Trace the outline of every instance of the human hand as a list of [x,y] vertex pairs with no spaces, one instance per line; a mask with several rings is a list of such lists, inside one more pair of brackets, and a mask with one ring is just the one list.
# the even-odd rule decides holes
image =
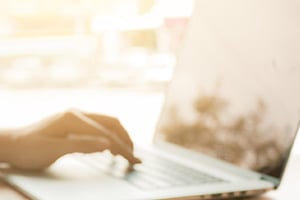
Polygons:
[[12,166],[20,169],[33,170],[40,170],[46,168],[63,155],[76,152],[89,153],[102,151],[108,149],[115,155],[117,154],[121,155],[128,160],[130,164],[140,163],[140,160],[133,155],[133,144],[127,132],[116,118],[90,113],[86,113],[76,110],[71,110],[63,113],[59,113],[29,126],[21,128],[16,131],[18,133],[12,135],[11,152],[8,162]]

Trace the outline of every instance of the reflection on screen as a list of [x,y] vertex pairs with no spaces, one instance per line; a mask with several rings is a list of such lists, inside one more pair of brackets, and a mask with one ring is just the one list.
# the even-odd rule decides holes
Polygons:
[[[299,56],[295,54],[300,45],[295,33],[299,32],[293,24],[287,22],[296,21],[295,16],[286,10],[281,9],[286,1],[278,1],[270,8],[260,1],[251,1],[247,7],[243,5],[244,1],[234,1],[234,6],[229,7],[221,1],[217,4],[213,1],[206,1],[206,3],[195,8],[195,14],[190,24],[190,29],[187,35],[187,41],[173,79],[158,128],[159,137],[167,141],[195,151],[219,158],[237,165],[271,175],[279,178],[281,174],[296,131],[299,118],[300,96],[300,67]],[[254,16],[261,19],[253,24],[250,19]],[[257,9],[255,14],[249,10],[249,6]]]
[[[222,78],[210,81],[210,89],[205,88],[205,80],[200,78],[193,80],[190,74],[188,79],[181,80],[177,83],[175,78],[172,85],[171,92],[172,97],[168,99],[167,109],[163,114],[162,123],[159,130],[163,135],[165,140],[193,150],[201,152],[230,162],[238,165],[278,177],[281,173],[282,166],[291,144],[294,137],[294,133],[297,123],[297,118],[293,113],[294,105],[289,104],[289,100],[286,95],[290,89],[283,87],[283,91],[276,89],[276,85],[273,86],[272,81],[276,82],[276,78],[281,72],[275,75],[275,70],[272,69],[274,76],[268,76],[268,79],[255,79],[249,72],[247,77],[240,77],[234,80],[231,74],[223,73]],[[285,85],[290,77],[287,71],[285,75],[286,82],[281,82]],[[300,70],[293,71],[300,77]],[[239,74],[237,69],[234,75]],[[245,71],[242,67],[240,70]],[[261,71],[261,75],[265,73]],[[274,93],[276,90],[278,94]]]

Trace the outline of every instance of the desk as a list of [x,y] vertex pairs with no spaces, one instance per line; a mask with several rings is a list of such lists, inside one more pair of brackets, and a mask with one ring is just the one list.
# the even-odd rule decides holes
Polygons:
[[[300,154],[296,154],[291,157],[289,164],[287,168],[287,172],[283,178],[283,182],[281,186],[278,190],[269,192],[262,196],[248,199],[249,200],[287,200],[285,199],[292,200],[299,200],[300,196],[300,189],[299,191],[300,183],[300,174],[298,171],[300,167]],[[29,199],[23,196],[11,187],[7,185],[3,182],[0,182],[0,199],[7,200],[27,200]]]

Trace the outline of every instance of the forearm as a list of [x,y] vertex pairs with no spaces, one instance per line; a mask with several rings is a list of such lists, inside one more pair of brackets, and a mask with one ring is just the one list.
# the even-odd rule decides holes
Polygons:
[[0,163],[3,162],[10,162],[10,161],[12,154],[14,146],[14,139],[15,131],[13,130],[0,130]]

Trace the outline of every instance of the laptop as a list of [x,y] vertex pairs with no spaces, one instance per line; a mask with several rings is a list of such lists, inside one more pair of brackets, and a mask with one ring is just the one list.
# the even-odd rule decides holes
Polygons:
[[120,157],[111,158],[109,152],[86,155],[79,154],[69,155],[59,160],[44,173],[33,172],[29,173],[11,172],[2,175],[5,180],[31,198],[45,200],[62,199],[85,200],[105,199],[211,199],[258,195],[262,193],[279,187],[297,132],[300,113],[300,59],[299,55],[300,49],[300,12],[300,4],[292,0],[200,0],[195,2],[195,10],[188,27],[182,49],[179,54],[178,64],[174,72],[157,125],[152,146],[137,148],[136,153],[144,162],[134,166],[134,170],[126,173],[126,161]]

